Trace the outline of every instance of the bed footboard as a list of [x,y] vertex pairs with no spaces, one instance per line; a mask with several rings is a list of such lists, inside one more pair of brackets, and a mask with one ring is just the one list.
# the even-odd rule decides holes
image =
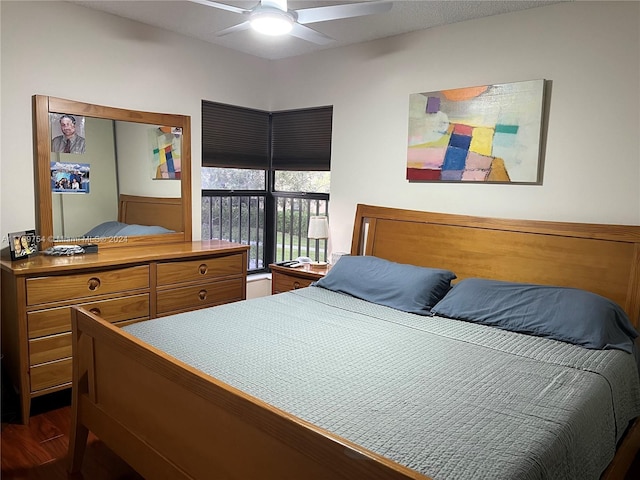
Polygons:
[[72,317],[73,373],[72,428],[69,450],[69,469],[71,473],[80,471],[89,429],[147,479],[209,479],[214,475],[218,479],[342,479],[430,480],[424,476],[273,407],[198,371],[149,346],[100,318],[80,308],[73,308]]

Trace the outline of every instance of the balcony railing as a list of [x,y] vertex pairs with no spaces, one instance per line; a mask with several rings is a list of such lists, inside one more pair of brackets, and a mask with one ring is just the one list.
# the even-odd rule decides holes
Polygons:
[[[248,270],[254,272],[267,270],[268,263],[294,259],[301,256],[309,257],[313,260],[327,261],[327,240],[307,239],[309,217],[313,215],[327,215],[329,194],[305,194],[277,193],[273,194],[274,211],[270,216],[267,210],[266,193],[203,191],[202,204],[202,239],[220,239],[250,245],[248,264]],[[273,235],[273,239],[266,238],[269,234]],[[266,227],[271,221],[271,229]]]

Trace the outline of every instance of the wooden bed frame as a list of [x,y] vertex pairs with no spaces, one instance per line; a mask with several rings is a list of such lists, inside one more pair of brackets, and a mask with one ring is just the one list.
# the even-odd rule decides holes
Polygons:
[[[73,309],[73,415],[68,468],[73,472],[80,470],[89,429],[147,479],[244,479],[352,479],[427,480],[427,477],[273,407],[192,368],[154,348],[82,309]],[[356,214],[351,254],[374,255],[394,261],[451,269],[461,278],[479,277],[578,287],[606,296],[623,306],[636,326],[640,323],[640,226],[601,225],[534,221],[516,221],[432,213],[359,205]],[[640,447],[640,430],[637,420],[624,436],[615,458],[601,478],[621,480]]]
[[152,197],[127,195],[121,194],[119,197],[118,221],[129,224],[133,224],[155,226],[160,226],[178,232],[184,231],[184,223],[182,217],[182,198],[176,198]]
[[[151,226],[160,226],[174,231],[175,233],[130,236],[126,237],[126,246],[131,246],[162,243],[173,243],[191,241],[192,233],[190,223],[184,224],[184,208],[180,197],[156,197],[138,196],[121,194],[119,198],[118,215],[118,221],[124,223]],[[122,239],[115,239],[111,237],[96,237],[91,239],[91,243],[100,243],[100,248],[123,247]]]

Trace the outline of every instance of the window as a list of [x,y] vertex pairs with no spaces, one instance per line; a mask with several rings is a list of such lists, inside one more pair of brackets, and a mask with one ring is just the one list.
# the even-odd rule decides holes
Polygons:
[[251,245],[248,268],[250,272],[265,271],[269,263],[304,256],[327,261],[327,241],[307,239],[308,218],[313,215],[327,215],[329,198],[331,142],[332,107],[324,107],[276,112],[268,112],[212,102],[202,101],[202,239],[221,239]]

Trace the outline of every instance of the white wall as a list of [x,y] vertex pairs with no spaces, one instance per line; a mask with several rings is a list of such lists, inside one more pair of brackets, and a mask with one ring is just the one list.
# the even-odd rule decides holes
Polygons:
[[[440,27],[383,40],[278,61],[272,68],[275,110],[305,105],[334,104],[331,198],[332,250],[349,250],[355,205],[359,203],[484,216],[565,221],[640,224],[640,4],[636,2],[576,2],[549,6]],[[508,185],[409,183],[405,180],[409,94],[453,88],[542,78],[552,81],[543,185]]]
[[271,295],[271,282],[270,275],[260,274],[262,275],[253,275],[248,279],[247,284],[247,290],[246,295],[247,299],[256,298]]
[[[274,110],[319,105],[334,105],[331,205],[332,250],[349,250],[355,204],[362,203],[488,216],[569,221],[640,224],[640,21],[640,4],[633,2],[573,2],[480,19],[295,58],[269,62],[68,3],[2,1],[1,6],[2,114],[1,170],[2,234],[34,227],[31,110],[31,95],[38,93],[111,106],[191,115],[192,131],[194,238],[199,238],[200,99]],[[409,93],[542,78],[552,81],[543,185],[537,186],[462,184],[407,183],[405,175]],[[70,31],[72,35],[71,59],[64,55]]]

